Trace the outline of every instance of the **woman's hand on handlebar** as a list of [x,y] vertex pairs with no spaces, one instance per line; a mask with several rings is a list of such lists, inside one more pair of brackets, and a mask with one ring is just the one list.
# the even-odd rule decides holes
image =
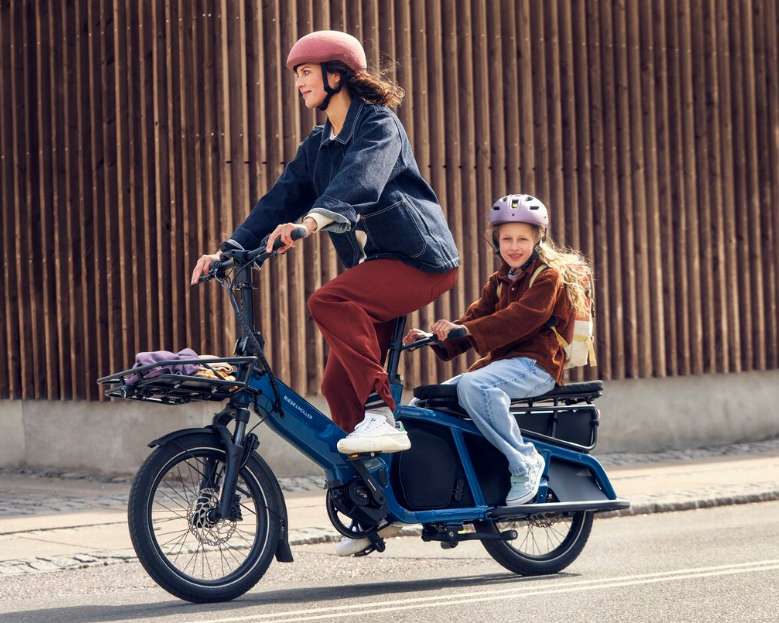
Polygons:
[[274,242],[278,237],[284,245],[278,249],[278,253],[282,254],[293,247],[300,238],[295,241],[292,237],[292,232],[299,229],[305,228],[307,237],[316,230],[318,226],[316,221],[310,217],[306,217],[301,224],[288,223],[280,224],[276,228],[268,237],[266,248],[267,253],[272,252]]
[[456,324],[444,319],[438,319],[431,327],[431,331],[437,336],[440,341],[446,340],[451,330],[461,329],[465,329],[465,335],[471,335],[466,326]]
[[198,285],[200,278],[208,275],[211,264],[215,261],[219,260],[219,254],[205,255],[201,256],[197,262],[192,274],[191,283],[192,287]]

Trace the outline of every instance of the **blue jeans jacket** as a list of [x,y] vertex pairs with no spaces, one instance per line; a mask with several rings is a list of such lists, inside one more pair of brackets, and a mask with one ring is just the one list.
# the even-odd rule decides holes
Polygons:
[[356,265],[363,254],[354,232],[361,230],[367,234],[365,249],[366,261],[381,258],[397,259],[427,272],[444,272],[460,265],[457,249],[434,191],[421,175],[404,128],[395,114],[388,107],[367,104],[356,96],[352,101],[343,127],[338,136],[331,140],[331,126],[329,120],[322,126],[317,126],[299,147],[296,155],[270,190],[254,207],[245,222],[236,229],[231,238],[246,248],[255,248],[280,223],[296,221],[309,212],[319,213],[334,220],[322,229],[328,231],[339,257],[346,268]]

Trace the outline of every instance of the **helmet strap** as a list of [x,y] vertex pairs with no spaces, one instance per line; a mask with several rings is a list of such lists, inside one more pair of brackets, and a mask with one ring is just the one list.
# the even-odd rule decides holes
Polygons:
[[343,76],[337,87],[333,88],[329,85],[326,66],[326,62],[320,64],[323,80],[323,87],[327,94],[321,105],[317,108],[322,111],[325,111],[330,101],[331,97],[341,91],[343,83]]
[[526,270],[534,260],[538,258],[538,252],[536,248],[534,248],[533,252],[527,262],[520,267],[521,270]]

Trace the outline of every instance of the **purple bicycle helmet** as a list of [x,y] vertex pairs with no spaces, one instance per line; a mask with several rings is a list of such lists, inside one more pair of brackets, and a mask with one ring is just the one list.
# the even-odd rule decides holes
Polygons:
[[539,226],[543,228],[548,227],[548,212],[546,206],[538,199],[529,195],[521,194],[510,194],[495,201],[489,214],[489,223],[493,226],[498,226],[505,223],[516,222]]

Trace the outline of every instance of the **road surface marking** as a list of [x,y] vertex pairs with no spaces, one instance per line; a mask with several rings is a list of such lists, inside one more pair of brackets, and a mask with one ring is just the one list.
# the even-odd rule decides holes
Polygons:
[[508,589],[496,589],[414,598],[403,597],[396,600],[361,602],[345,605],[216,619],[208,619],[208,623],[232,623],[258,621],[263,623],[305,621],[350,616],[362,613],[376,613],[426,608],[442,605],[456,605],[563,593],[617,588],[629,586],[757,572],[779,569],[779,559],[775,559],[710,567],[693,568],[639,575],[590,580],[558,582],[534,589],[528,579],[519,586]]

